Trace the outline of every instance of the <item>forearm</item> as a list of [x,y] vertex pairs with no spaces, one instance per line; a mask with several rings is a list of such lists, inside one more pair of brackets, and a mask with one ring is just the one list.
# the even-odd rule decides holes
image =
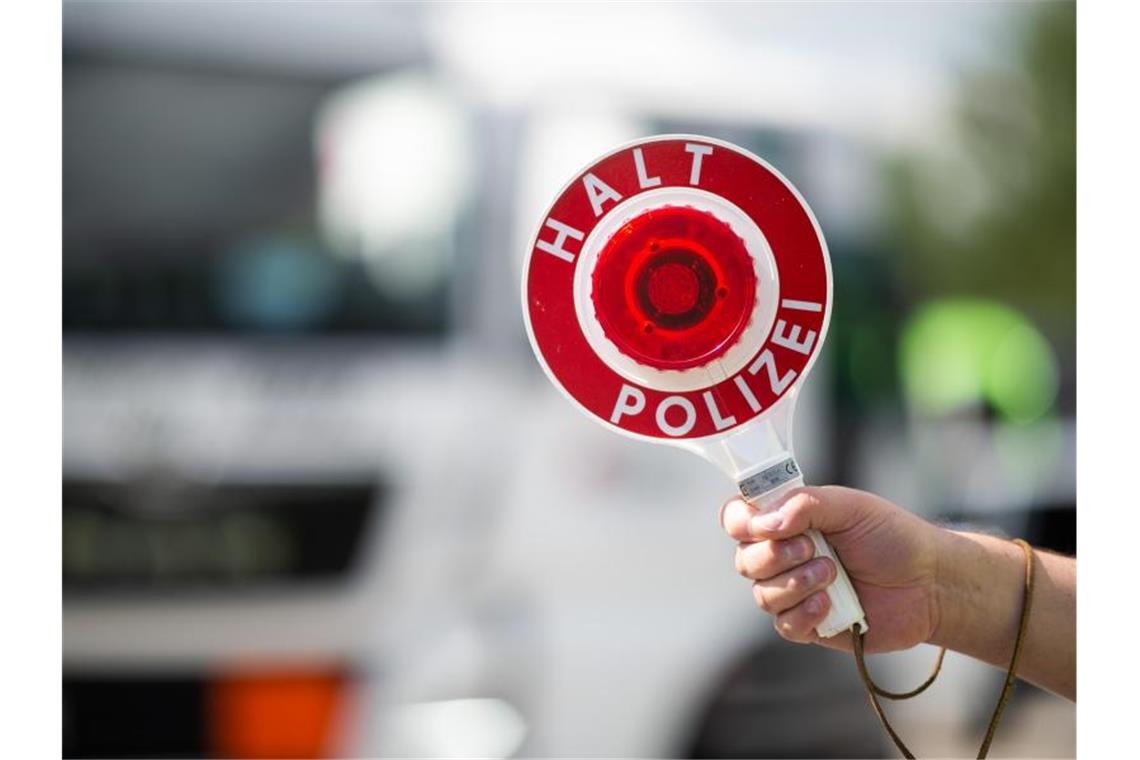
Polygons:
[[[932,642],[1003,668],[1009,665],[1019,625],[1025,579],[1025,557],[1021,548],[1012,542],[985,535],[944,531],[939,556],[937,584],[939,618]],[[1018,669],[1019,677],[1072,700],[1076,698],[1076,563],[1073,559],[1041,551],[1035,551],[1036,580],[1029,623]]]

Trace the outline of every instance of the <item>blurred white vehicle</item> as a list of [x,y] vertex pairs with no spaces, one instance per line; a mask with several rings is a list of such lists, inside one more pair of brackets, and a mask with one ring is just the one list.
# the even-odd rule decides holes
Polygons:
[[[751,605],[747,587],[732,571],[729,545],[715,523],[716,506],[730,484],[696,458],[607,435],[573,412],[529,367],[482,363],[454,351],[360,341],[283,350],[221,342],[180,343],[69,339],[65,353],[65,673],[68,722],[76,752],[117,754],[210,751],[290,754],[306,744],[263,744],[208,723],[232,720],[211,694],[248,680],[331,678],[338,687],[325,750],[350,756],[675,755],[692,751],[712,702],[723,697],[730,671],[774,634]],[[159,707],[172,698],[162,722],[187,744],[146,744],[135,728],[137,701]],[[197,687],[206,693],[204,712],[174,714],[179,699]],[[102,731],[88,724],[93,701],[101,704]],[[758,712],[743,723],[773,726]]]
[[[609,436],[571,410],[529,366],[483,363],[454,351],[356,341],[287,350],[220,342],[181,344],[86,339],[68,342],[66,350],[65,517],[65,743],[73,754],[157,754],[417,756],[780,754],[809,745],[824,753],[875,752],[879,735],[862,717],[863,699],[846,658],[796,658],[800,670],[756,673],[747,660],[775,637],[731,567],[731,546],[716,524],[716,507],[731,485],[698,458]],[[813,693],[826,697],[821,710],[848,726],[811,735],[788,708]],[[281,731],[292,710],[310,713],[310,732]],[[136,724],[152,711],[158,714],[149,734]]]

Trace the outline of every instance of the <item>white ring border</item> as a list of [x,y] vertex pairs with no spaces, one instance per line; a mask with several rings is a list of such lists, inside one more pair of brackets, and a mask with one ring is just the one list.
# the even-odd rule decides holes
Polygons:
[[628,141],[586,163],[564,183],[536,222],[522,269],[520,293],[524,325],[532,350],[544,372],[557,389],[585,416],[620,434],[632,439],[687,448],[698,442],[711,442],[731,435],[743,426],[759,422],[781,406],[774,403],[753,417],[733,427],[705,436],[683,437],[651,436],[621,428],[584,406],[565,388],[547,364],[535,338],[530,318],[527,288],[531,260],[536,244],[554,205],[589,170],[605,159],[632,148],[663,141],[681,140],[721,147],[745,156],[763,167],[779,180],[795,197],[811,222],[823,254],[827,284],[827,301],[815,349],[800,373],[778,400],[794,397],[816,362],[829,329],[833,297],[833,281],[829,250],[821,228],[811,208],[797,189],[786,177],[767,161],[751,152],[730,142],[705,136],[684,133],[656,135]]
[[[576,316],[587,342],[607,366],[628,380],[651,389],[663,392],[685,392],[707,389],[731,377],[744,368],[756,354],[775,321],[779,299],[779,274],[771,248],[759,227],[744,211],[723,197],[699,188],[680,186],[670,186],[642,192],[621,201],[599,220],[582,244],[575,265],[573,293]],[[601,251],[617,231],[633,218],[649,211],[667,207],[690,207],[708,213],[727,225],[744,243],[752,263],[757,282],[753,309],[746,328],[725,354],[697,367],[681,370],[662,370],[645,365],[624,353],[606,334],[597,316],[593,298],[593,273]]]

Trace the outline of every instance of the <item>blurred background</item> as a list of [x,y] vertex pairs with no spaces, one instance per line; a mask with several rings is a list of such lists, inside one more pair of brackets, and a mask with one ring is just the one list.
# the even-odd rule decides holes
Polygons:
[[[766,158],[792,180],[813,207],[830,244],[836,291],[830,336],[797,415],[797,451],[810,480],[871,489],[929,518],[1005,532],[1063,552],[1075,553],[1075,10],[1069,3],[869,3],[584,5],[65,2],[63,17],[63,747],[70,757],[220,757],[453,756],[872,757],[894,754],[868,706],[850,656],[785,644],[753,605],[715,518],[733,485],[697,457],[616,437],[577,413],[546,381],[525,341],[518,292],[524,250],[543,209],[579,166],[622,141],[662,132],[694,132],[732,141]],[[920,699],[888,708],[915,750],[935,757],[975,752],[1001,683],[998,671],[952,654],[937,685]],[[996,756],[1073,756],[1074,706],[1020,684],[993,749]],[[871,660],[886,688],[907,688],[924,678],[935,651],[923,647]]]

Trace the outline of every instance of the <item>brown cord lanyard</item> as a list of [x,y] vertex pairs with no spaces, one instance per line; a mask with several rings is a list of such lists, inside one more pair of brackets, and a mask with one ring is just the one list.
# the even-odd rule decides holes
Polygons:
[[[1033,548],[1021,538],[1013,541],[1023,549],[1026,559],[1025,583],[1019,627],[1010,663],[1002,690],[978,754],[979,760],[986,757],[1004,710],[1012,693],[1017,666],[1026,634],[1035,580]],[[856,626],[852,631],[852,642],[857,666],[872,706],[882,725],[905,758],[913,760],[914,756],[891,726],[878,700],[878,696],[894,700],[908,699],[920,694],[933,684],[940,671],[946,650],[941,648],[932,672],[926,681],[918,687],[908,692],[890,692],[876,685],[867,670],[864,657],[863,640],[865,633]]]

